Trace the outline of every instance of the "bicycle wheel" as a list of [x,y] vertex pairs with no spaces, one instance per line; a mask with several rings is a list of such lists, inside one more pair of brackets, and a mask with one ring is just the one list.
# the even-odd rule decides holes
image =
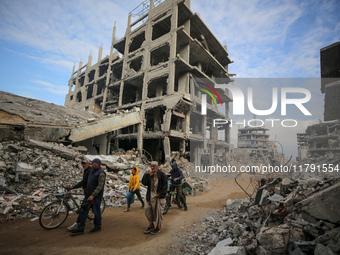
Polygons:
[[69,209],[66,203],[62,203],[58,201],[49,204],[43,209],[39,217],[39,222],[41,227],[48,230],[57,228],[58,227],[65,222],[65,221],[68,216]]
[[168,211],[171,205],[171,198],[169,194],[167,194],[166,197],[166,203],[162,214],[165,215]]
[[[101,215],[105,209],[106,206],[104,198],[102,197],[101,202],[100,209]],[[94,215],[92,207],[91,208],[89,211],[87,218],[91,220],[94,220]]]

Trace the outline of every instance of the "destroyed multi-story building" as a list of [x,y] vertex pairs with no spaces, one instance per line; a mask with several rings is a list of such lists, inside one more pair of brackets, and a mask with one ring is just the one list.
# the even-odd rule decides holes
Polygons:
[[[305,135],[308,141],[308,156],[313,159],[317,156],[330,156],[332,154],[340,152],[340,77],[340,42],[338,42],[320,49],[321,84],[321,92],[325,94],[324,102],[324,119],[326,122],[319,121],[320,123],[313,125],[307,127]],[[298,142],[298,149],[301,147]],[[298,135],[298,140],[299,142],[299,133]]]
[[[125,118],[121,121],[117,119],[116,126],[96,133],[90,129],[79,131],[86,136],[73,137],[73,141],[77,144],[86,146],[105,145],[106,149],[99,152],[105,154],[111,150],[119,148],[126,150],[134,148],[151,155],[153,159],[162,162],[169,161],[174,150],[184,153],[190,150],[190,144],[196,143],[196,150],[193,154],[196,162],[201,161],[202,151],[209,155],[209,162],[214,162],[216,157],[225,157],[228,151],[230,138],[228,125],[222,130],[212,126],[212,118],[228,118],[228,104],[231,100],[227,91],[216,89],[224,105],[226,114],[221,114],[210,99],[207,106],[208,114],[201,115],[201,91],[197,85],[197,80],[204,78],[204,82],[213,87],[217,78],[223,78],[225,83],[231,80],[228,71],[228,65],[233,62],[229,59],[226,47],[220,43],[198,15],[190,10],[190,0],[147,0],[131,12],[128,18],[128,23],[125,35],[120,40],[116,40],[116,27],[114,25],[110,55],[102,58],[102,50],[100,46],[97,64],[92,64],[92,58],[90,54],[87,65],[80,62],[78,70],[74,68],[69,83],[69,91],[66,97],[65,106],[72,108],[99,113],[112,114],[117,114]],[[218,136],[223,133],[223,142]],[[138,18],[132,21],[133,16]]]
[[269,140],[269,134],[265,133],[269,130],[263,127],[255,127],[245,126],[247,127],[238,129],[238,140],[237,147],[238,147],[235,151],[237,156],[237,160],[250,163],[266,163],[275,164],[281,161],[283,158],[282,152],[280,156],[277,151],[275,142]]
[[340,118],[340,57],[340,42],[338,42],[323,48],[320,51],[320,56],[321,78],[321,92],[325,94],[324,113],[324,121],[339,120]]
[[298,154],[297,161],[300,162],[307,158],[308,147],[308,143],[307,134],[305,133],[297,133],[297,138],[298,150]]

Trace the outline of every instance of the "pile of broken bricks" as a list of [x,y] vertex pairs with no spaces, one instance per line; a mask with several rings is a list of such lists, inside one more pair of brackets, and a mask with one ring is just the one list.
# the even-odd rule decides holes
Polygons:
[[255,254],[259,255],[284,254],[310,254],[323,255],[340,254],[340,183],[338,178],[329,179],[317,178],[313,178],[293,180],[286,178],[273,181],[274,185],[265,185],[258,190],[256,198],[228,200],[224,209],[207,216],[200,224],[195,225],[187,231],[186,238],[182,238],[172,248],[170,254],[204,254],[215,255],[219,254],[230,255],[238,255]]
[[[4,220],[39,216],[41,210],[51,201],[55,199],[54,194],[66,191],[62,187],[68,187],[75,184],[82,179],[83,173],[83,169],[80,162],[84,156],[90,160],[96,157],[100,157],[102,161],[102,166],[107,174],[104,196],[107,207],[117,207],[126,205],[126,195],[132,168],[136,166],[140,168],[139,174],[141,178],[144,173],[150,166],[144,163],[140,156],[138,151],[134,150],[125,152],[121,150],[116,152],[117,155],[84,155],[75,148],[61,144],[30,140],[26,141],[10,141],[0,143],[0,218]],[[203,181],[191,180],[186,180],[198,191],[203,191]],[[144,198],[146,191],[145,187],[141,187],[141,193]],[[165,171],[169,171],[170,167],[166,165],[160,167]],[[80,193],[82,193],[82,188],[75,191]],[[178,165],[183,165],[182,160]],[[78,195],[80,200],[82,195]]]

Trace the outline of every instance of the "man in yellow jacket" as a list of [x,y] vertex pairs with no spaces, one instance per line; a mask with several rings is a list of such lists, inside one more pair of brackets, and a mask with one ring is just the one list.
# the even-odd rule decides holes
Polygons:
[[127,199],[127,209],[124,211],[127,212],[129,211],[132,199],[134,196],[135,193],[141,202],[142,203],[142,207],[140,208],[144,208],[144,202],[142,198],[139,190],[140,186],[140,178],[138,174],[139,170],[139,168],[138,167],[134,167],[131,174],[129,184],[129,191],[130,193]]

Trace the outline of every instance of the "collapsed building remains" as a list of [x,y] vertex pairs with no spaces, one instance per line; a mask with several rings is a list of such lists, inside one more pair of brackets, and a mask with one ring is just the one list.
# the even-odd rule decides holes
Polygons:
[[[308,153],[306,157],[304,154],[298,156],[300,161],[318,162],[330,160],[335,163],[339,162],[338,158],[340,157],[340,79],[340,42],[338,42],[321,49],[320,52],[321,80],[321,92],[325,94],[324,102],[324,119],[326,122],[309,126],[304,134],[298,134],[298,150],[306,152],[306,140],[308,143]],[[301,137],[307,139],[302,142]]]
[[[116,26],[113,30],[112,43],[110,54],[102,59],[102,48],[100,48],[97,63],[92,64],[92,55],[85,66],[80,62],[78,70],[74,68],[69,83],[69,91],[66,97],[65,106],[76,109],[98,113],[121,114],[132,109],[138,109],[139,121],[102,134],[103,139],[100,143],[106,147],[106,153],[118,148],[128,150],[135,148],[144,153],[151,155],[152,159],[161,162],[169,161],[173,151],[177,151],[183,154],[190,149],[190,143],[194,142],[200,144],[206,151],[209,147],[209,161],[213,163],[215,154],[227,154],[229,147],[229,127],[224,127],[224,141],[218,141],[217,128],[211,127],[210,138],[206,139],[206,129],[212,125],[212,118],[226,118],[225,114],[220,114],[209,97],[207,109],[209,113],[203,116],[201,112],[201,93],[195,80],[203,79],[209,85],[214,86],[215,80],[219,78],[229,81],[228,65],[233,62],[229,59],[226,46],[222,46],[198,15],[190,10],[190,0],[161,1],[147,0],[130,13],[125,36],[119,40],[116,39]],[[225,90],[216,89],[225,105],[225,111],[228,116],[228,104],[231,100]],[[91,137],[84,137],[76,140],[77,144],[87,146],[91,141]],[[197,162],[201,161],[201,154],[198,149],[193,160]],[[137,20],[132,21],[132,17],[138,16]],[[190,117],[195,114],[195,118]]]
[[240,163],[257,164],[267,164],[276,165],[283,162],[283,155],[278,153],[275,142],[269,140],[269,134],[265,133],[269,130],[262,127],[250,127],[248,126],[244,128],[238,129],[238,140],[237,147],[239,147],[235,149],[235,160]]

